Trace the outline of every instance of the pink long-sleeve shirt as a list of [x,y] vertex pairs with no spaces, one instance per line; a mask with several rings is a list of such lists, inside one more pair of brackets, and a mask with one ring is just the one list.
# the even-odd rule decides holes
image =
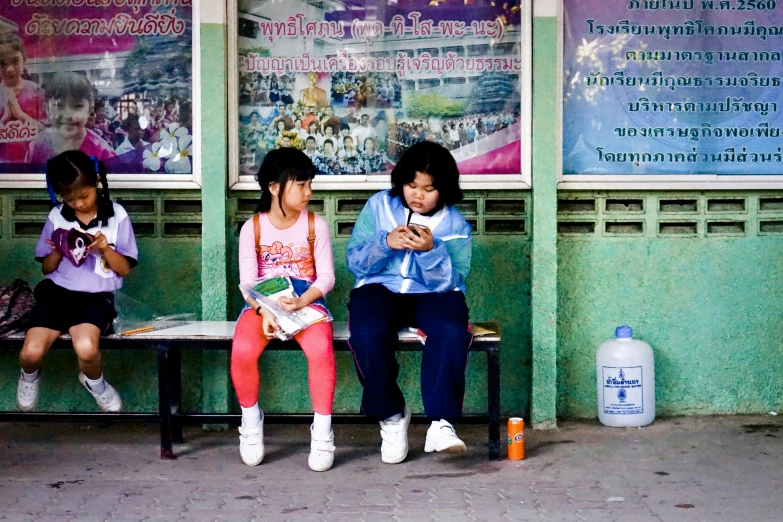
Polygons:
[[260,236],[261,254],[259,259],[256,255],[254,227],[252,218],[245,222],[240,232],[239,243],[239,260],[240,282],[244,282],[268,275],[283,275],[308,281],[325,296],[334,286],[335,280],[332,248],[328,225],[322,217],[316,214],[314,221],[316,237],[314,244],[315,264],[314,268],[308,240],[308,224],[307,211],[303,210],[295,224],[284,230],[277,229],[270,221],[266,212],[260,215]]

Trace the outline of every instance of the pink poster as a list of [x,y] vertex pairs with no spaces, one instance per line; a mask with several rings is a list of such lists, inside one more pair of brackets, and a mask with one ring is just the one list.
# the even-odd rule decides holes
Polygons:
[[43,173],[48,160],[65,150],[80,150],[103,161],[110,173],[141,174],[187,174],[192,172],[192,0],[4,0],[0,5],[0,179],[13,180],[15,174]]

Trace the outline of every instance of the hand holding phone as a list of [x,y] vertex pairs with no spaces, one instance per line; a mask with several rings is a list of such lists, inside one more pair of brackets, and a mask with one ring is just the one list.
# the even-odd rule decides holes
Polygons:
[[414,236],[409,236],[409,239],[406,243],[405,248],[411,250],[426,252],[430,250],[434,247],[434,239],[432,233],[426,226],[420,225],[409,225],[409,229]]
[[427,227],[423,225],[411,224],[409,224],[408,227],[411,232],[418,237],[422,237],[418,230],[419,229],[426,229]]

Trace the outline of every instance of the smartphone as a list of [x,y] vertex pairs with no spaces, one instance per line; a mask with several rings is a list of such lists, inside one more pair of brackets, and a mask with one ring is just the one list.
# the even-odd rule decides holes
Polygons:
[[417,237],[421,237],[417,229],[419,228],[424,229],[428,228],[427,227],[423,225],[413,224],[409,224],[408,227]]

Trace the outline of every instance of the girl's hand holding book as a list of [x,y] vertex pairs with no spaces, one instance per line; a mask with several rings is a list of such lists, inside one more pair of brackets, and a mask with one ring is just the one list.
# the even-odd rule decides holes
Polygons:
[[276,333],[279,329],[279,326],[276,321],[273,315],[265,312],[262,312],[262,326],[264,335],[269,339],[273,339],[277,337]]
[[296,298],[292,297],[281,297],[277,300],[277,304],[284,310],[288,312],[293,312],[302,308],[306,305],[302,301],[301,297]]

